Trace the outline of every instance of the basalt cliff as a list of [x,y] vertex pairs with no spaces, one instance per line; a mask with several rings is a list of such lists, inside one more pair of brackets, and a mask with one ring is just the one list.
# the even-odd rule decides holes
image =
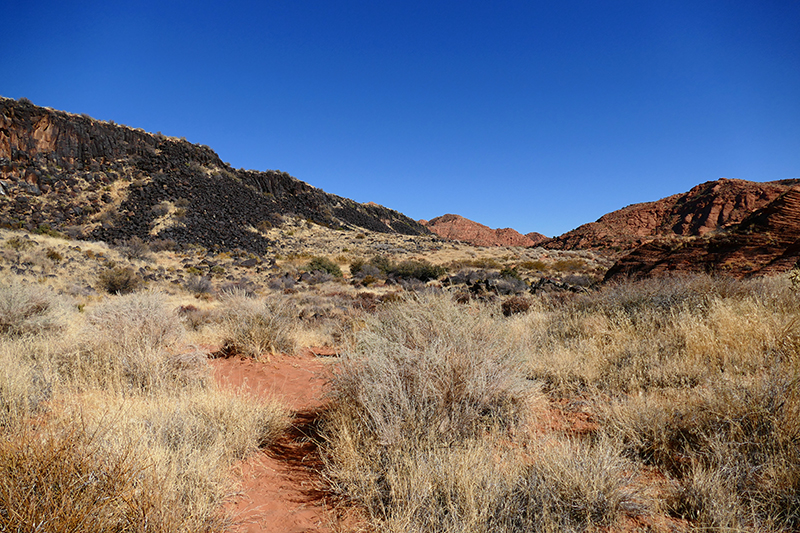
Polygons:
[[146,241],[158,239],[175,241],[178,245],[197,244],[210,248],[239,249],[263,254],[272,244],[264,232],[287,216],[300,217],[314,223],[344,230],[361,228],[379,232],[415,235],[431,233],[424,226],[394,210],[374,204],[363,204],[325,192],[282,172],[233,169],[208,147],[175,138],[34,105],[24,99],[14,100],[0,97],[0,226],[35,230],[43,227],[87,238],[114,242],[136,236]]

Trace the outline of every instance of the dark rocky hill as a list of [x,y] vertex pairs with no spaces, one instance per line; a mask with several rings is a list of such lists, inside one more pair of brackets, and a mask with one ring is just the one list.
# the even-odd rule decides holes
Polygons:
[[262,172],[234,169],[222,161],[210,148],[183,140],[64,112],[36,106],[23,99],[18,101],[0,97],[0,226],[33,230],[47,226],[53,229],[111,242],[138,236],[144,240],[169,239],[181,244],[199,244],[208,248],[237,249],[264,254],[271,244],[263,230],[280,223],[284,216],[301,217],[314,223],[344,230],[361,228],[379,232],[413,235],[430,233],[425,227],[396,211],[374,204],[363,204],[325,192],[280,171]]

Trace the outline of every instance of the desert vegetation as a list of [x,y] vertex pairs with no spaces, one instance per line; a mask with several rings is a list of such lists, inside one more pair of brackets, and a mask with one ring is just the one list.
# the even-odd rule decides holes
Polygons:
[[276,437],[288,423],[288,412],[276,401],[261,402],[217,389],[210,379],[205,353],[181,351],[184,332],[179,316],[169,309],[162,293],[145,291],[107,298],[82,314],[68,299],[36,285],[0,285],[0,497],[0,531],[218,531],[227,527],[228,519],[221,511],[221,503],[230,490],[229,466]]
[[[132,241],[114,246],[4,230],[0,265],[0,531],[43,529],[63,531],[222,531],[232,525],[221,504],[233,490],[230,466],[284,433],[292,414],[275,401],[260,402],[236,391],[218,389],[209,372],[208,354],[192,345],[216,346],[217,352],[267,363],[276,353],[293,354],[308,346],[336,347],[330,391],[310,433],[321,459],[319,485],[333,504],[361,510],[364,528],[380,531],[796,531],[800,526],[800,326],[796,274],[742,281],[698,275],[656,279],[601,287],[592,283],[598,264],[578,254],[536,258],[536,250],[494,250],[457,262],[432,254],[368,253],[372,248],[274,258]],[[139,280],[130,290],[112,290],[110,273],[119,267]],[[568,260],[560,278],[543,283],[543,270]],[[352,239],[371,247],[373,235]]]
[[652,280],[606,288],[593,294],[536,298],[525,312],[505,317],[492,306],[480,302],[456,303],[450,295],[418,296],[383,308],[358,331],[342,359],[325,425],[326,474],[335,493],[364,507],[377,529],[393,531],[578,531],[638,527],[650,530],[793,531],[800,527],[800,417],[798,297],[786,278],[740,281],[699,276]]

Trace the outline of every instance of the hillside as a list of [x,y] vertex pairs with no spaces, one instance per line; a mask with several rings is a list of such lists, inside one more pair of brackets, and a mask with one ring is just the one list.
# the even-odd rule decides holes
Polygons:
[[544,235],[533,233],[523,235],[511,228],[495,229],[454,214],[448,214],[426,221],[419,222],[442,238],[461,241],[478,246],[520,246],[524,247],[535,246],[548,239]]
[[699,237],[741,222],[754,212],[772,202],[800,180],[789,180],[761,183],[735,179],[721,179],[699,184],[686,193],[673,195],[656,201],[636,204],[604,215],[595,222],[586,224],[544,243],[545,248],[558,249],[589,249],[601,251],[617,256],[659,238],[670,237]]
[[800,186],[793,186],[763,207],[751,213],[739,223],[713,234],[691,239],[659,239],[641,246],[619,260],[606,274],[606,280],[619,280],[629,277],[638,278],[676,272],[697,272],[722,273],[738,277],[769,274],[790,270],[800,259]]
[[233,169],[208,147],[80,115],[38,107],[23,99],[19,101],[0,97],[0,227],[34,229],[46,227],[76,236],[112,242],[136,236],[146,241],[166,240],[221,249],[239,249],[264,254],[272,244],[265,232],[288,216],[339,229],[365,229],[378,232],[411,235],[429,234],[428,229],[398,212],[375,204],[362,204],[322,191],[283,172]]

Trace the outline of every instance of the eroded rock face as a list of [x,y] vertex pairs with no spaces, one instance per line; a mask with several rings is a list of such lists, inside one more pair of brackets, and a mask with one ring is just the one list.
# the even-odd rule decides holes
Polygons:
[[[737,224],[727,226],[725,230],[695,238],[674,237],[669,239],[659,239],[643,245],[618,260],[606,274],[606,280],[614,281],[623,279],[662,275],[678,272],[704,272],[742,277],[777,273],[789,270],[800,260],[800,185],[789,188],[769,203],[751,213]],[[715,206],[709,212],[717,211]]]
[[[127,127],[0,97],[0,226],[34,229],[45,224],[57,229],[80,227],[92,238],[111,242],[135,236],[145,239],[171,239],[181,244],[196,244],[224,249],[241,249],[263,254],[271,243],[257,229],[280,223],[281,216],[293,215],[335,228],[363,228],[375,231],[416,235],[430,233],[425,227],[397,212],[378,205],[361,204],[323,191],[282,172],[272,171],[260,172],[232,169],[208,147]],[[158,222],[168,212],[174,215],[169,225]]]
[[553,239],[543,245],[548,248],[559,249],[592,249],[618,256],[642,245],[660,238],[679,236],[686,237],[700,237],[739,223],[755,211],[765,206],[787,191],[797,180],[761,183],[735,179],[721,179],[700,184],[686,193],[674,195],[657,201],[632,205],[605,215],[595,222],[587,224]]
[[463,241],[478,246],[519,246],[524,247],[535,246],[548,238],[538,233],[523,235],[511,228],[493,229],[455,214],[447,214],[427,221],[422,220],[421,223],[438,235],[447,239]]

